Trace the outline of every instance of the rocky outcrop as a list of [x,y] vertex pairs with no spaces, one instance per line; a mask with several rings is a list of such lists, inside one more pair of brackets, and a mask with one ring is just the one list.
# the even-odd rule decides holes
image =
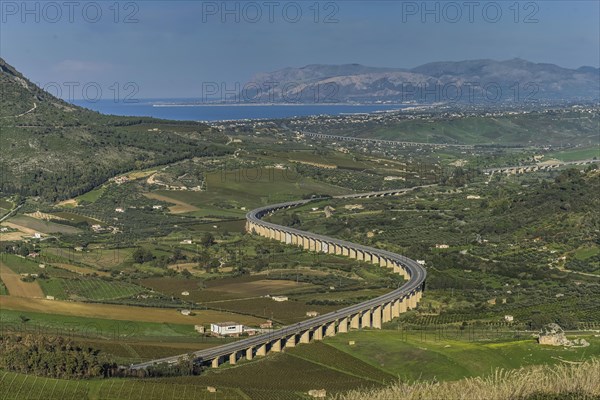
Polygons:
[[566,337],[563,329],[556,323],[552,323],[545,326],[540,331],[538,339],[539,344],[544,345],[556,346],[573,347],[586,347],[590,344],[584,339],[578,339],[570,340]]

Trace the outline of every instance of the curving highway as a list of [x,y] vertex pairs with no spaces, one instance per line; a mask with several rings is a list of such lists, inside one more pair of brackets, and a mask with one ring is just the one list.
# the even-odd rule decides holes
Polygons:
[[[256,234],[292,245],[300,246],[308,250],[347,256],[359,260],[373,263],[385,268],[389,268],[405,277],[407,281],[399,288],[379,297],[270,332],[212,348],[194,352],[195,362],[210,363],[214,368],[227,361],[233,365],[241,358],[250,359],[281,351],[286,347],[294,347],[300,343],[308,343],[341,333],[348,332],[349,329],[372,328],[379,329],[383,323],[387,322],[409,309],[415,308],[421,297],[427,272],[420,264],[409,258],[395,253],[267,222],[262,218],[279,210],[301,206],[324,198],[315,199],[300,200],[261,207],[250,211],[246,216],[246,228],[249,233]],[[406,189],[337,196],[335,198],[366,198],[398,195],[414,189]],[[158,363],[175,363],[188,355],[182,355],[158,359],[130,366],[131,369],[143,369]]]

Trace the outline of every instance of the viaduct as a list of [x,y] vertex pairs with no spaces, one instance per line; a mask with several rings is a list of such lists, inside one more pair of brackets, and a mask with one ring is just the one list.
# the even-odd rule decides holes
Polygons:
[[401,141],[380,139],[364,138],[351,136],[335,135],[318,133],[308,132],[301,132],[303,135],[318,139],[334,140],[338,141],[357,142],[394,145],[406,147],[422,147],[427,146],[444,148],[442,147],[454,147],[468,149],[473,149],[474,145],[466,145],[446,143],[431,143],[421,142]]
[[600,160],[590,159],[589,160],[558,162],[552,164],[548,164],[526,165],[514,167],[505,167],[493,168],[485,169],[483,172],[490,174],[497,172],[503,174],[523,174],[527,172],[542,171],[549,171],[553,169],[570,166],[571,165],[575,166],[592,164],[600,162]]
[[[345,333],[352,329],[370,328],[380,329],[382,325],[410,309],[414,309],[421,298],[427,271],[418,263],[407,257],[387,251],[311,233],[263,221],[263,218],[277,211],[297,207],[319,199],[299,200],[257,208],[246,214],[246,229],[249,233],[258,235],[302,248],[309,251],[345,256],[361,261],[372,263],[402,275],[406,281],[402,286],[382,296],[270,332],[212,348],[194,352],[195,362],[218,368],[223,363],[235,364],[242,358],[249,360],[305,343],[323,340],[324,337]],[[339,198],[366,198],[398,195],[413,189],[403,189],[388,191],[363,193],[336,197]],[[162,363],[174,364],[187,354],[154,360],[130,366],[131,369],[143,369],[155,364]]]

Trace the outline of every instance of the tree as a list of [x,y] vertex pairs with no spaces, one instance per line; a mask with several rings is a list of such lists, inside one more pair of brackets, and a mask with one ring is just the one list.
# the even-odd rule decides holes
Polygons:
[[147,249],[140,247],[134,251],[132,255],[133,259],[136,263],[140,263],[140,264],[153,260],[154,257],[151,251]]
[[207,247],[207,248],[211,246],[215,243],[215,240],[213,234],[209,232],[206,232],[203,236],[201,240],[201,244],[205,247]]

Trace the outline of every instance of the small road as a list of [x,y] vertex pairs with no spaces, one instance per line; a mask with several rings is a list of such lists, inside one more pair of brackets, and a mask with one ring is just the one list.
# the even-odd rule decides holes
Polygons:
[[17,212],[24,204],[25,203],[21,203],[14,208],[2,217],[0,219],[0,223],[9,218]]
[[32,108],[20,114],[12,116],[6,116],[2,118],[17,118],[25,115],[29,113],[34,111],[37,107],[37,105],[34,101]]

